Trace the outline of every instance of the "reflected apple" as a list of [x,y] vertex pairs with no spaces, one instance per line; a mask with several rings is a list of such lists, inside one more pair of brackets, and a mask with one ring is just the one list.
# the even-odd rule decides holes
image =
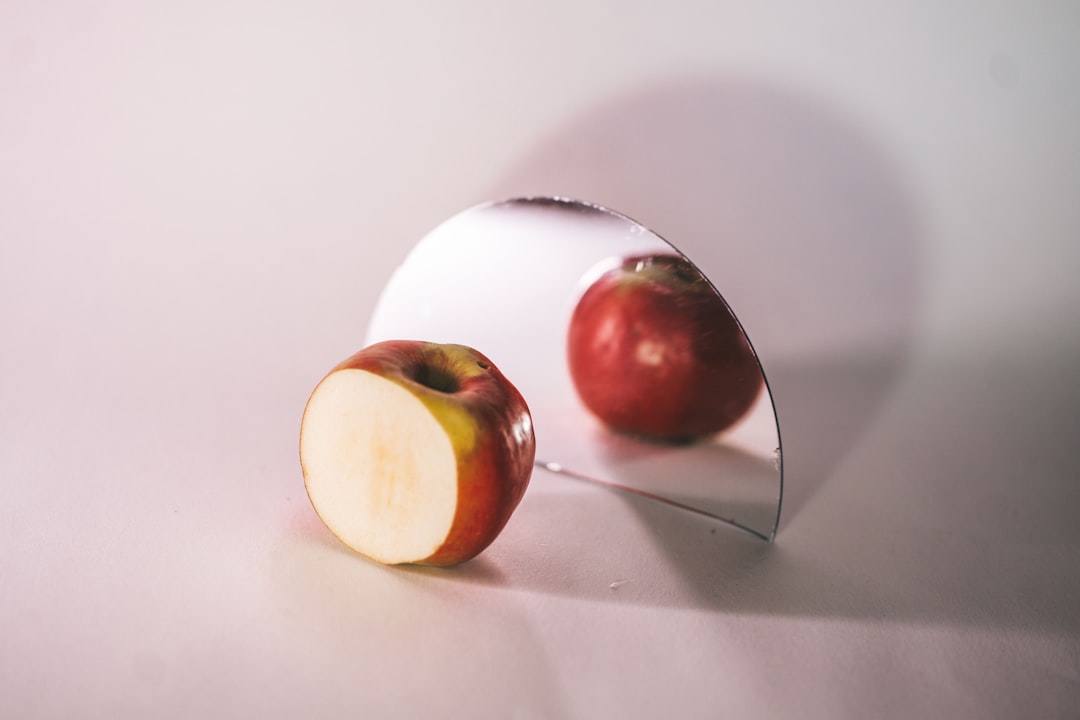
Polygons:
[[705,277],[684,257],[672,254],[629,256],[602,274],[584,291],[571,316],[567,338],[567,358],[570,375],[579,398],[592,413],[613,431],[645,440],[679,444],[690,443],[721,433],[747,414],[764,386],[756,357],[736,319]]

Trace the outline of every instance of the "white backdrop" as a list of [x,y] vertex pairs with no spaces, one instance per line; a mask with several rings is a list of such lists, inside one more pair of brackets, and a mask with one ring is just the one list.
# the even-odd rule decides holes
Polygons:
[[[1080,5],[1044,2],[866,4],[842,0],[760,3],[578,3],[82,2],[7,0],[0,8],[0,558],[0,715],[15,717],[454,715],[477,717],[836,716],[1069,717],[1080,704],[1080,620],[1072,602],[1080,589],[1076,456],[1080,241]],[[382,284],[417,239],[450,215],[483,200],[528,193],[576,195],[638,218],[699,260],[744,322],[773,383],[787,454],[788,505],[776,546],[764,546],[604,491],[561,486],[540,476],[500,542],[456,575],[382,569],[338,551],[308,509],[294,449],[303,401],[323,372],[358,347]]]

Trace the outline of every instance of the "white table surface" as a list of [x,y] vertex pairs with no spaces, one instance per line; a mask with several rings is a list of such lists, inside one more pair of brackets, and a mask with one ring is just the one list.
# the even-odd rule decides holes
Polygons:
[[[0,710],[2,718],[359,717],[607,718],[697,717],[1070,718],[1080,713],[1080,381],[1080,303],[1074,279],[1080,266],[1079,12],[1069,5],[924,3],[877,11],[850,1],[615,6],[601,1],[521,8],[477,2],[397,8],[374,3],[123,3],[95,4],[10,2],[0,8]],[[357,348],[382,284],[412,245],[439,221],[481,200],[534,192],[566,194],[609,205],[652,226],[700,261],[741,317],[763,358],[780,412],[787,483],[781,531],[772,546],[661,505],[539,472],[508,528],[481,557],[455,570],[384,568],[346,552],[319,523],[305,498],[296,452],[300,414],[309,391],[328,368]]]

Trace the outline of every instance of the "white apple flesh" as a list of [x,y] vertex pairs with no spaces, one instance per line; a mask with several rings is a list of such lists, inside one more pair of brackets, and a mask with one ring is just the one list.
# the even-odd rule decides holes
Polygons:
[[337,366],[320,382],[309,399],[301,425],[300,453],[306,488],[313,507],[329,529],[349,547],[380,562],[453,565],[474,557],[499,535],[523,495],[531,474],[536,445],[528,408],[514,386],[481,354],[465,346],[390,340],[364,349]]

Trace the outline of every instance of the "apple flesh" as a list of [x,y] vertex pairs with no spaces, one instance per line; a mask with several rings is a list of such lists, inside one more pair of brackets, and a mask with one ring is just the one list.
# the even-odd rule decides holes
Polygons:
[[572,315],[567,338],[568,365],[573,384],[584,405],[613,431],[649,440],[674,443],[690,442],[714,435],[732,426],[750,410],[763,386],[763,377],[752,349],[735,317],[707,280],[687,259],[677,255],[651,255],[626,258],[595,280],[582,295]]
[[371,345],[338,364],[315,388],[305,408],[301,425],[300,456],[306,489],[313,508],[331,532],[356,551],[385,564],[411,563],[442,566],[465,562],[486,548],[503,529],[527,488],[534,462],[535,440],[529,409],[519,392],[485,356],[470,347],[396,339]]

